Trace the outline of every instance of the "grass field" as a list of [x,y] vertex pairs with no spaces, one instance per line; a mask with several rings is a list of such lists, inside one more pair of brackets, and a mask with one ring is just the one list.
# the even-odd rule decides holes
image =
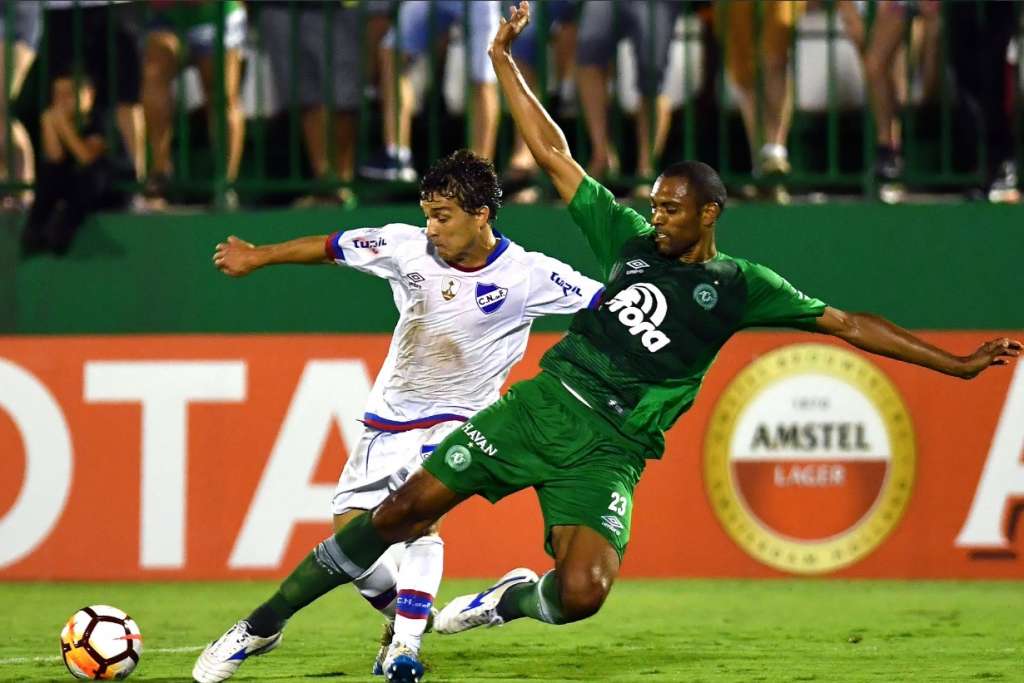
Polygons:
[[[720,681],[1024,681],[1024,583],[777,581],[687,581],[621,581],[597,618],[576,625],[553,627],[522,620],[498,629],[483,629],[456,636],[426,636],[427,681],[503,681],[507,680]],[[78,607],[96,603],[112,604],[128,611],[141,626],[146,648],[132,681],[186,681],[201,645],[215,637],[272,591],[270,583],[116,584],[0,583],[0,599],[5,607],[0,618],[0,681],[71,681],[59,658],[58,637],[62,622]],[[380,629],[380,620],[351,589],[344,588],[310,606],[290,623],[283,646],[273,654],[248,661],[233,681],[337,680],[381,681],[368,675]],[[446,581],[441,601],[482,586],[480,581]]]

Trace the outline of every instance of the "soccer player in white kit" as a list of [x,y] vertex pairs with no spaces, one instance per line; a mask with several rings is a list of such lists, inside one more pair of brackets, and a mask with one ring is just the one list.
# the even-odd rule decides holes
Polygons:
[[[432,166],[421,182],[421,206],[427,219],[427,228],[395,223],[376,228],[361,228],[258,247],[233,237],[217,246],[213,261],[223,273],[238,277],[266,265],[288,263],[336,263],[388,279],[400,317],[385,361],[373,387],[364,413],[362,437],[343,470],[331,505],[337,530],[353,516],[376,507],[417,469],[438,442],[478,411],[496,400],[511,367],[524,353],[532,320],[546,314],[569,314],[597,304],[604,286],[554,258],[524,250],[492,227],[500,203],[501,190],[491,163],[462,149]],[[379,654],[373,671],[395,681],[419,680],[423,670],[417,654],[443,571],[443,543],[436,530],[404,545],[400,568],[393,553],[387,553],[353,583],[375,608],[394,618],[392,638]],[[229,633],[200,656],[193,674],[198,681],[219,681],[230,676],[246,656],[270,651],[278,640],[251,651],[236,651]]]

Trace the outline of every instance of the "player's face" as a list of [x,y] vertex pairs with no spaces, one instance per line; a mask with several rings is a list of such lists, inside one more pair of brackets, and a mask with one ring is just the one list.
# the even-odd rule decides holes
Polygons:
[[652,210],[651,222],[655,229],[655,243],[660,254],[671,258],[679,258],[698,242],[702,236],[701,213],[694,196],[689,190],[687,179],[678,177],[659,177],[655,183],[650,197]]
[[481,229],[486,222],[486,216],[470,214],[463,210],[454,200],[444,197],[432,196],[420,202],[421,207],[427,219],[426,235],[440,257],[445,261],[456,263],[472,249],[479,237]]

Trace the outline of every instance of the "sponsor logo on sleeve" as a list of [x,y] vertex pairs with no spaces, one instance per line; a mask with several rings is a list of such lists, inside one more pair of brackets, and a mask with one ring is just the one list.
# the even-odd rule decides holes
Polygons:
[[352,243],[354,248],[370,250],[374,252],[387,245],[387,243],[384,237],[376,237],[378,238],[369,239],[355,238]]
[[565,280],[556,272],[552,272],[549,279],[563,290],[563,296],[567,296],[571,294],[581,297],[583,296],[579,286],[574,285]]
[[506,299],[508,294],[508,289],[491,283],[477,283],[475,292],[477,305],[484,314],[491,314],[495,312],[502,306]]
[[467,421],[460,429],[472,441],[471,446],[477,446],[485,455],[494,456],[498,454],[498,448],[488,442],[488,440],[472,423]]

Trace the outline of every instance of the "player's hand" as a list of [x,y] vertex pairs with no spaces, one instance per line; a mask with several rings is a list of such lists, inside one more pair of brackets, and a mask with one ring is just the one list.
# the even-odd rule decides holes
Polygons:
[[213,258],[213,263],[220,271],[230,276],[239,277],[246,275],[260,266],[257,249],[253,244],[242,240],[232,235],[228,237],[227,241],[217,244]]
[[999,338],[985,343],[972,354],[962,358],[962,365],[957,374],[960,378],[969,379],[975,377],[990,366],[1009,365],[1012,359],[1019,357],[1024,346],[1020,341],[1004,338]]
[[512,5],[508,20],[501,18],[499,28],[492,42],[489,53],[493,55],[508,52],[513,41],[525,28],[529,22],[530,16],[529,2],[522,0],[518,6]]

